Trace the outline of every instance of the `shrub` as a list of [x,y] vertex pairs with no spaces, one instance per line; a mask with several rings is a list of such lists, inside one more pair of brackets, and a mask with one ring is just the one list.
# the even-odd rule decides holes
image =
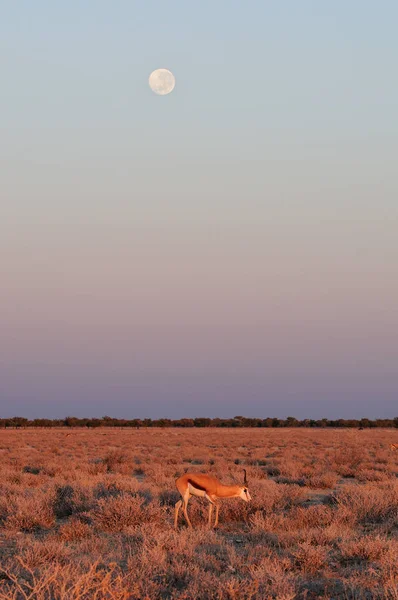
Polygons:
[[82,539],[86,538],[91,534],[91,530],[90,526],[79,519],[73,518],[59,528],[59,534],[60,538],[64,541],[71,542],[78,541]]
[[54,511],[57,518],[61,518],[66,517],[72,515],[74,508],[74,488],[70,485],[67,485],[56,487],[55,494],[54,507]]
[[383,556],[389,554],[391,543],[388,539],[383,539],[378,536],[364,536],[363,538],[342,542],[339,547],[343,561],[350,561],[363,560],[374,561],[382,559]]
[[172,490],[163,490],[159,495],[159,501],[161,506],[170,506],[174,507],[177,502],[180,498],[180,494],[176,491]]
[[113,498],[117,497],[123,494],[123,491],[118,488],[114,483],[108,485],[104,482],[100,482],[95,488],[93,494],[96,499]]
[[41,490],[35,490],[35,493],[18,496],[14,497],[10,503],[7,516],[4,524],[7,529],[29,532],[41,529],[49,529],[54,525],[55,521],[52,506],[53,502],[52,495]]
[[121,496],[114,498],[100,500],[97,507],[91,514],[95,526],[103,531],[112,532],[124,531],[127,527],[138,526],[143,520],[143,499],[136,497]]
[[344,477],[355,477],[356,473],[360,470],[364,457],[362,445],[353,443],[355,444],[346,444],[342,447],[335,450],[334,457],[334,465],[338,474]]
[[26,566],[31,569],[36,569],[43,566],[56,563],[63,564],[67,564],[69,555],[69,552],[65,545],[60,540],[52,539],[46,539],[43,541],[30,540],[28,546],[25,541],[20,544],[19,547],[21,559]]
[[54,514],[58,518],[68,517],[72,515],[88,511],[92,506],[92,495],[89,490],[78,486],[74,488],[70,485],[65,485],[55,487],[55,497],[53,505]]
[[369,484],[348,489],[341,489],[335,496],[336,500],[338,504],[347,508],[351,511],[357,521],[362,523],[373,522],[382,522],[398,516],[398,482],[395,482],[381,487],[373,484]]
[[331,489],[335,487],[338,479],[336,473],[332,472],[328,472],[321,474],[315,474],[308,477],[305,484],[313,488],[326,489]]
[[297,564],[302,571],[306,573],[315,574],[321,569],[325,567],[326,563],[327,549],[321,546],[314,546],[307,542],[303,542],[299,544],[297,551],[292,552]]
[[[273,599],[284,600],[294,600],[297,596],[297,587],[291,573],[292,569],[292,565],[290,560],[286,558],[282,559],[277,559],[270,556],[259,559],[258,563],[248,568],[253,580],[258,584],[258,593],[254,594],[253,598],[263,598],[269,600]],[[237,599],[245,596],[236,595],[231,597]]]
[[122,465],[128,460],[125,454],[118,450],[115,450],[108,453],[105,457],[103,461],[106,467],[108,472],[116,472],[120,467]]

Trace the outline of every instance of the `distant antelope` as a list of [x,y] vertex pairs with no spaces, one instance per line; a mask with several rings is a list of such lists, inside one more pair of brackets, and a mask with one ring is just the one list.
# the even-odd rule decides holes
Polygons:
[[391,443],[390,445],[390,449],[393,451],[397,451],[398,449],[398,443]]
[[211,524],[213,505],[216,509],[214,527],[218,526],[219,506],[217,501],[222,498],[240,498],[247,502],[252,500],[248,490],[248,485],[246,471],[244,468],[244,485],[235,485],[229,486],[221,484],[217,479],[209,475],[201,473],[187,473],[183,475],[176,480],[176,486],[182,498],[175,505],[175,515],[174,526],[176,530],[179,511],[182,505],[185,518],[189,527],[192,527],[187,511],[188,501],[193,496],[205,497],[210,502],[208,522],[210,528]]

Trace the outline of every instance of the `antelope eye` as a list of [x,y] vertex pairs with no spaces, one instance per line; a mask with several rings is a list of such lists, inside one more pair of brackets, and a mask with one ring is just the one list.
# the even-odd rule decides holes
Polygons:
[[247,488],[244,488],[244,492],[247,493],[248,489],[247,491]]

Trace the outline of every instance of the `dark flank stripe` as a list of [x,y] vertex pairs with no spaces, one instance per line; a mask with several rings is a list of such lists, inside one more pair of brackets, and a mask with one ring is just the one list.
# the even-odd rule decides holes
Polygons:
[[200,485],[196,482],[191,479],[188,479],[188,484],[189,482],[192,486],[193,487],[202,491],[206,491],[206,488]]

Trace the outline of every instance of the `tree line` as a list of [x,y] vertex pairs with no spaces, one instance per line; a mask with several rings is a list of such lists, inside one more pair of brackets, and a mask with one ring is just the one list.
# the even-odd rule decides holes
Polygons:
[[157,419],[119,419],[108,416],[100,418],[81,418],[69,416],[63,419],[47,419],[43,418],[29,419],[22,417],[0,418],[0,428],[52,428],[56,427],[77,428],[117,427],[122,428],[178,427],[183,428],[195,427],[232,428],[246,427],[267,428],[354,428],[364,429],[371,428],[398,428],[398,417],[391,419],[370,419],[366,418],[356,419],[304,419],[300,420],[290,416],[285,419],[275,418],[250,418],[242,416],[237,416],[233,418],[207,418]]

